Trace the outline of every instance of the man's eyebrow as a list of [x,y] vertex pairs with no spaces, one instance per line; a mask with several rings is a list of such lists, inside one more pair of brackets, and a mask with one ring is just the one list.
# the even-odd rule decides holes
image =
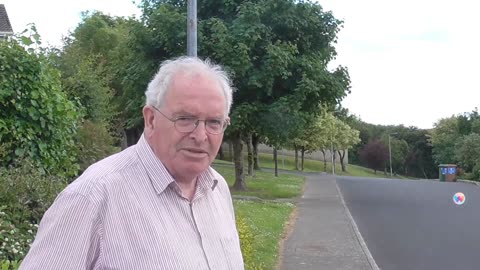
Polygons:
[[[177,117],[182,116],[198,118],[194,113],[188,112],[184,110],[179,110],[181,111],[173,112],[172,115],[173,117]],[[206,119],[213,120],[221,120],[225,118],[222,113],[211,117],[207,117]]]
[[193,113],[188,112],[184,110],[179,110],[181,111],[173,112],[172,115],[175,116],[187,116],[191,117],[189,116],[195,117]]

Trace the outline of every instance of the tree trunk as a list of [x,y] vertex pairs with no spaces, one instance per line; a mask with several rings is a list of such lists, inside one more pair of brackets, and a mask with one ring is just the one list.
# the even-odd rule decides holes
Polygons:
[[273,151],[274,165],[275,177],[278,177],[278,165],[277,152],[277,148],[275,147],[274,146]]
[[336,151],[333,147],[331,151],[330,149],[330,152],[332,156],[332,173],[336,171],[335,168],[336,170],[336,165],[335,167],[336,161]]
[[259,139],[257,135],[253,134],[252,135],[252,140],[253,152],[254,170],[260,170],[259,162],[258,161],[258,149]]
[[[345,167],[344,159],[346,151],[344,150],[338,150],[339,155],[342,169],[342,172],[346,172],[346,165]],[[342,153],[343,151],[343,155]]]
[[254,162],[253,157],[252,140],[252,136],[250,133],[247,137],[247,142],[246,140],[247,147],[247,151],[248,169],[248,174],[249,176],[253,176],[254,175],[253,168],[253,164]]
[[424,176],[425,179],[429,179],[428,178],[424,169],[422,167],[422,172]]
[[224,152],[222,146],[219,148],[218,154],[218,158],[221,160],[225,160]]
[[231,140],[228,142],[229,146],[229,155],[231,156],[229,156],[231,161],[234,162],[234,155],[233,142]]
[[301,147],[301,171],[305,170],[304,169],[304,159],[305,147]]
[[142,134],[143,130],[142,130],[138,128],[132,128],[130,129],[126,129],[125,131],[127,143],[128,146],[131,146],[137,143]]
[[295,170],[299,171],[297,170],[299,170],[298,163],[298,147],[295,143],[294,145],[295,157]]
[[243,166],[243,156],[242,152],[243,144],[241,138],[239,134],[235,134],[233,138],[233,152],[235,168],[235,182],[233,188],[236,190],[246,190],[245,175],[244,177]]
[[327,172],[327,167],[326,154],[325,149],[322,149],[321,151],[323,155],[324,167],[324,172]]
[[128,148],[127,136],[126,131],[125,129],[122,129],[121,135],[122,133],[120,144],[121,149],[123,150],[127,148]]

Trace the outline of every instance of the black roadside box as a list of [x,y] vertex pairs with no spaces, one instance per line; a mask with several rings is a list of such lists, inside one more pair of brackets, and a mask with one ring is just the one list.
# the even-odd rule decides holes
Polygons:
[[457,165],[455,164],[440,164],[439,167],[439,180],[443,182],[456,182],[457,180],[457,173],[456,175],[457,169]]

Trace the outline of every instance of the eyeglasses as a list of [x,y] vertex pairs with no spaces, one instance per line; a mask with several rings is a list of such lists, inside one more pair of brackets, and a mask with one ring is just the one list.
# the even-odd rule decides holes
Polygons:
[[223,133],[229,124],[228,120],[213,119],[209,119],[201,120],[194,117],[187,117],[182,116],[174,118],[173,119],[168,117],[164,114],[158,109],[154,106],[152,106],[155,110],[159,112],[163,117],[174,123],[174,126],[177,131],[181,133],[190,133],[194,131],[202,120],[205,124],[205,128],[207,133],[215,135]]

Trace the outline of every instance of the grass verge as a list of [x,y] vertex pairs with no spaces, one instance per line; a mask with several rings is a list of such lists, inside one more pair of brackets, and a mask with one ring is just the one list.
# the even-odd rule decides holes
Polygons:
[[[383,171],[379,171],[375,174],[373,170],[371,169],[356,165],[350,164],[346,164],[346,172],[343,172],[340,164],[336,164],[335,169],[335,174],[339,175],[352,176],[364,177],[385,178],[390,178],[389,174],[385,175]],[[304,159],[304,172],[323,172],[332,173],[332,169],[331,162],[326,162],[326,169],[323,161]],[[294,157],[281,155],[279,153],[278,158],[278,168],[284,170],[288,170],[295,171],[295,166]],[[259,153],[259,159],[260,167],[265,168],[269,168],[273,169],[274,167],[273,155],[271,154]],[[215,163],[224,164],[232,164],[232,162],[220,160],[215,160]],[[414,178],[397,175],[392,178],[399,179],[412,179]],[[245,156],[245,166],[247,166],[247,161]]]
[[[260,269],[271,270],[275,269],[278,263],[280,243],[286,230],[286,226],[290,216],[295,207],[294,203],[286,202],[280,202],[264,201],[264,202],[240,200],[234,200],[235,214],[245,222],[253,236],[250,243],[252,250],[251,254],[246,259],[244,253],[244,258],[247,270],[258,270]],[[254,196],[265,200],[269,200],[291,198],[295,198],[301,195],[304,181],[303,177],[294,175],[280,174],[279,177],[275,177],[272,172],[257,171],[254,177],[246,176],[247,191],[231,191],[233,195]],[[223,166],[218,164],[227,164],[231,165],[231,163],[222,161],[216,161],[213,167],[225,178],[230,187],[232,186],[235,178],[233,166]]]
[[[245,179],[247,186],[247,191],[236,191],[232,190],[232,194],[235,195],[254,196],[263,199],[270,200],[282,198],[295,198],[301,194],[304,178],[300,176],[281,174],[277,177],[274,177],[273,172],[267,172],[257,171],[253,177],[247,175]],[[234,168],[230,166],[213,166],[221,175],[223,175],[229,185],[232,186],[235,178],[234,173]]]
[[250,201],[236,200],[234,205],[237,216],[242,216],[250,228],[254,237],[252,242],[253,256],[249,258],[250,262],[245,269],[250,270],[248,266],[253,265],[260,269],[271,270],[275,269],[278,262],[279,249],[279,245],[285,230],[285,226],[294,207],[293,203],[280,203],[266,202],[262,203]]

